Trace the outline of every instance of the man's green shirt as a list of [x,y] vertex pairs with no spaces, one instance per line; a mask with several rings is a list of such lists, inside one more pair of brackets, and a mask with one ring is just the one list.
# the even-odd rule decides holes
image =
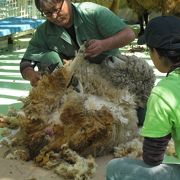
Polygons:
[[[74,16],[74,28],[76,36],[77,43],[79,46],[78,48],[76,44],[72,39],[65,29],[54,24],[47,20],[45,23],[38,27],[33,37],[30,42],[26,52],[23,58],[34,61],[45,63],[50,60],[53,64],[57,62],[61,62],[62,64],[62,59],[70,59],[75,57],[75,53],[82,44],[86,41],[93,39],[104,39],[114,35],[120,31],[127,27],[127,26],[121,19],[108,9],[102,6],[93,3],[87,2],[82,3],[76,3],[72,4],[73,8]],[[114,49],[103,53],[106,55],[115,55],[119,53],[119,49]]]

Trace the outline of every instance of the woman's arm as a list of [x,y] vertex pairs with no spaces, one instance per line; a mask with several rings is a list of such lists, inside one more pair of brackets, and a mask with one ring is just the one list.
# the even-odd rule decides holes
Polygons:
[[161,164],[163,160],[164,156],[164,154],[166,150],[168,143],[171,138],[171,134],[167,134],[169,135],[159,138],[150,138],[146,137],[144,138],[143,147],[143,159],[146,164],[154,166]]

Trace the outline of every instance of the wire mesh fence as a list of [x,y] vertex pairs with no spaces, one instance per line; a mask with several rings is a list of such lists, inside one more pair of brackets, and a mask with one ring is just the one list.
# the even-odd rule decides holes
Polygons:
[[9,17],[18,16],[32,18],[40,18],[41,16],[41,15],[36,8],[34,2],[34,0],[0,0],[0,19],[6,18]]
[[[41,18],[41,14],[38,11],[35,6],[34,0],[0,0],[0,19],[6,18],[9,17],[18,16],[32,18]],[[88,1],[96,3],[107,7],[112,10],[112,11],[116,13],[119,8],[119,4],[120,0],[70,0],[73,2],[83,2]]]

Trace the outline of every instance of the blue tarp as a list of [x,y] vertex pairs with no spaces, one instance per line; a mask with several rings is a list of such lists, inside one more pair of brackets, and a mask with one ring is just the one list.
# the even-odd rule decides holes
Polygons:
[[20,17],[10,17],[8,18],[7,18],[0,20],[0,37],[5,36],[16,33],[28,30],[37,28],[37,27],[45,21],[44,19],[36,19]]

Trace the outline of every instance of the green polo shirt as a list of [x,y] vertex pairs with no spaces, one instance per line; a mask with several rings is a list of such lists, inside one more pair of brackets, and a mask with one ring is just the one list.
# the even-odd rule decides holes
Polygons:
[[[72,3],[74,15],[74,26],[77,42],[80,47],[85,41],[92,39],[102,39],[107,38],[117,33],[128,26],[117,16],[108,9],[102,6],[93,3],[87,2],[82,3]],[[78,48],[64,28],[56,25],[46,20],[43,24],[38,27],[33,37],[30,42],[26,52],[25,53],[23,58],[30,60],[44,63],[51,60],[51,63],[61,62],[62,63],[61,59],[69,59],[74,58],[76,52]],[[105,55],[115,55],[119,53],[119,49],[115,49],[108,51],[104,52]]]
[[156,87],[154,87],[148,101],[147,107],[147,111],[145,121],[143,127],[141,131],[141,135],[145,137],[149,137],[156,138],[163,137],[171,133],[175,144],[175,148],[180,162],[180,68],[177,69],[168,75],[169,76],[160,81]]

